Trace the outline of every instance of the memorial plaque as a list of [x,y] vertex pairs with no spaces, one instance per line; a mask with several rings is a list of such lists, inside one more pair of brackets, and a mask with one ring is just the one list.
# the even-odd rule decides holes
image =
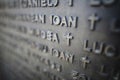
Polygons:
[[120,0],[0,0],[0,80],[120,80],[120,23]]

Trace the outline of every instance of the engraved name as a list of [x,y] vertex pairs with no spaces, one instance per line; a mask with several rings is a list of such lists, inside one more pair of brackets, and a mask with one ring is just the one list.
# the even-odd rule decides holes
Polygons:
[[62,60],[64,60],[70,63],[73,63],[74,59],[74,55],[67,51],[61,51],[57,49],[53,48],[52,47],[50,54],[51,52],[51,55],[56,57]]
[[118,1],[116,0],[90,0],[90,5],[93,6],[98,6],[102,5],[109,6],[115,3],[115,1]]
[[21,0],[21,6],[26,8],[35,7],[54,7],[58,6],[59,2],[59,0]]
[[117,49],[114,45],[106,44],[102,42],[94,42],[92,43],[92,47],[89,46],[89,42],[90,44],[89,40],[84,40],[84,51],[91,52],[97,54],[102,54],[108,57],[113,57],[117,55],[118,53],[117,54]]
[[51,25],[59,26],[64,27],[71,27],[76,28],[77,27],[77,23],[78,17],[74,16],[70,16],[66,17],[68,16],[62,16],[64,17],[56,15],[51,15],[50,17],[50,21]]

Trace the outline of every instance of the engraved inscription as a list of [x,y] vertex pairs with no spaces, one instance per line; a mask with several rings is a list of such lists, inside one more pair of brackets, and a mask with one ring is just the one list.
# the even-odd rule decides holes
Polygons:
[[113,57],[116,56],[117,53],[116,52],[117,50],[115,46],[113,45],[106,44],[102,42],[101,43],[99,42],[93,42],[93,46],[91,48],[88,46],[89,42],[88,40],[84,40],[84,49],[83,47],[84,51],[96,53],[94,54],[101,54],[102,56],[102,52],[105,56],[109,57]]
[[109,5],[113,4],[116,0],[102,0],[102,3],[105,5]]
[[71,73],[72,79],[75,80],[91,80],[90,77],[89,77],[85,74],[81,74],[78,72],[73,70]]
[[[45,24],[46,22],[46,15],[44,14],[15,14],[14,17],[15,15],[15,20],[29,21],[35,23],[40,23]],[[13,15],[11,14],[10,14],[8,15]],[[7,16],[6,15],[6,17],[7,17]]]
[[105,70],[106,69],[105,65],[101,65],[100,72],[99,71],[100,75],[104,76],[108,76],[108,72],[107,74]]
[[[67,80],[67,78],[70,80],[99,80],[103,78],[107,78],[111,80],[120,80],[120,72],[116,73],[118,69],[114,72],[114,67],[119,67],[119,54],[120,50],[119,45],[119,39],[118,35],[112,35],[108,34],[107,29],[109,25],[111,32],[120,33],[120,27],[118,13],[117,9],[119,9],[119,5],[111,7],[113,3],[118,0],[91,0],[87,1],[83,0],[65,0],[67,1],[61,0],[4,0],[0,0],[0,6],[1,10],[0,15],[1,20],[0,23],[0,46],[3,57],[0,54],[0,58],[4,60],[4,55],[7,55],[6,60],[9,55],[13,56],[20,61],[24,63],[23,66],[27,66],[34,70],[36,74],[41,75],[38,73],[44,72],[40,77],[46,77],[50,80]],[[28,75],[29,71],[27,69],[20,67],[20,73],[24,76]],[[97,32],[92,32],[93,34],[92,36],[88,36],[90,32],[96,30],[98,23],[104,27],[99,27],[100,30]],[[85,33],[86,30],[81,30],[87,25],[91,31],[89,32]],[[79,17],[82,21],[82,27],[78,26],[78,21]],[[88,40],[84,40],[83,46],[80,40],[87,39],[91,38],[92,42]],[[35,79],[43,79],[37,77],[37,75],[31,72]],[[94,8],[90,8],[90,4],[92,6],[101,6],[98,9]],[[102,23],[100,23],[101,18],[106,20]],[[98,11],[94,13],[91,14],[92,11]],[[113,15],[115,15],[117,18],[114,19]],[[96,13],[100,13],[102,15],[97,15]],[[112,19],[111,23],[107,22]],[[70,71],[75,69],[77,71]],[[63,75],[66,79],[62,78]],[[64,6],[58,6],[62,4]],[[107,6],[111,6],[108,9]],[[100,12],[104,10],[106,12]],[[108,15],[106,15],[110,12],[112,12]],[[85,24],[89,22],[89,25]],[[97,36],[98,32],[100,36]],[[102,40],[104,42],[98,42]],[[78,45],[74,45],[78,42]],[[78,48],[84,48],[82,50]],[[14,65],[18,67],[20,64],[18,65]],[[8,9],[13,8],[15,9]],[[80,36],[76,35],[79,34]],[[8,55],[6,54],[11,53]],[[81,15],[84,14],[84,16]],[[96,61],[91,61],[94,60]],[[105,80],[107,79],[102,79]]]
[[36,36],[37,37],[41,37],[39,38],[45,39],[52,42],[56,42],[59,43],[59,41],[58,34],[51,31],[45,31],[37,29],[32,28],[28,28],[27,30],[27,34]]
[[101,0],[90,0],[90,5],[95,6],[99,6],[101,4]]
[[101,19],[95,14],[92,14],[88,19],[90,22],[90,30],[93,30],[91,31],[95,30],[96,22],[97,22]]
[[77,26],[77,22],[78,18],[77,17],[69,16],[70,17],[64,16],[65,17],[55,15],[51,15],[50,17],[50,21],[51,25],[56,25],[57,26],[58,25],[64,27],[71,27],[76,28]]
[[67,41],[67,45],[70,46],[71,44],[71,40],[73,39],[73,35],[72,37],[71,33],[68,33],[64,35],[64,39],[65,37]]
[[20,3],[22,7],[26,8],[35,7],[54,7],[58,6],[59,2],[59,0],[21,0],[21,3]]
[[47,75],[45,76],[47,77],[51,80],[67,80],[62,77],[60,77],[52,73],[46,69],[43,69],[43,74]]
[[46,21],[45,18],[46,16],[45,15],[35,14],[32,16],[32,20],[31,18],[32,22],[46,23],[44,22]]
[[[60,59],[60,60],[64,60],[69,63],[73,63],[74,59],[74,55],[69,52],[70,51],[61,51],[57,49],[54,48],[50,48],[46,45],[39,43],[35,41],[30,40],[26,38],[23,38],[19,36],[14,35],[14,36],[10,34],[12,33],[4,33],[7,35],[11,37],[11,38],[16,40],[20,42],[25,42],[23,43],[29,45],[32,49],[36,49],[40,51],[45,53],[50,53],[51,55],[56,57]],[[50,51],[51,52],[49,52],[49,51]]]
[[37,43],[39,42],[30,41],[29,42],[25,42],[29,45],[30,45],[31,48],[37,49],[42,52],[47,53],[49,48],[47,48],[49,47],[43,44]]
[[69,6],[73,6],[73,0],[69,0]]
[[95,6],[106,5],[111,5],[117,0],[90,0],[90,4],[91,6]]
[[[50,67],[50,68],[59,72],[63,71],[62,70],[62,66],[59,64],[55,62],[52,62],[51,60],[41,56],[40,55],[35,53],[31,53],[31,57],[32,57],[36,60],[45,64]],[[30,54],[30,53],[29,52],[29,54]]]
[[73,80],[77,80],[79,75],[80,74],[76,71],[72,71],[71,74],[71,75],[73,79]]
[[103,50],[104,44],[104,43],[99,44],[98,42],[94,42],[93,45],[93,52],[97,54],[101,54]]
[[120,20],[118,19],[112,19],[111,26],[111,31],[115,33],[120,33]]
[[57,57],[62,60],[64,60],[70,63],[73,63],[74,57],[74,55],[66,51],[60,51],[54,48],[53,47],[51,52],[53,57],[54,56]]
[[89,57],[82,57],[81,61],[82,61],[83,64],[83,68],[86,69],[88,63],[89,65],[90,61],[88,58]]
[[116,48],[115,47],[111,45],[107,45],[105,49],[105,54],[106,56],[111,57],[115,56],[116,52]]

